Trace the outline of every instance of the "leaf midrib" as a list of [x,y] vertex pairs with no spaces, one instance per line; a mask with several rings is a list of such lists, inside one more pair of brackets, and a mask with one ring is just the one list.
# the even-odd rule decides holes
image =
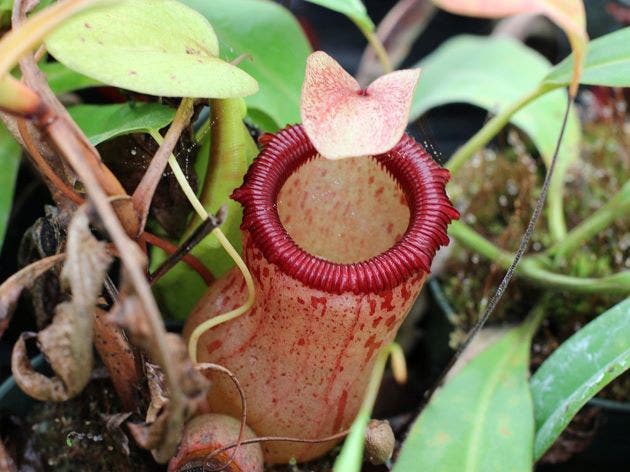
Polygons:
[[499,381],[505,365],[509,364],[516,357],[520,354],[519,350],[523,348],[522,343],[527,337],[527,333],[523,333],[516,338],[521,342],[516,344],[515,348],[510,356],[505,356],[501,362],[497,363],[497,368],[492,376],[490,377],[491,381],[486,383],[483,387],[481,391],[478,413],[477,417],[481,417],[480,421],[474,422],[475,426],[471,432],[470,444],[467,452],[463,470],[472,472],[478,470],[479,454],[481,450],[478,444],[481,436],[482,426],[485,421],[494,390]]

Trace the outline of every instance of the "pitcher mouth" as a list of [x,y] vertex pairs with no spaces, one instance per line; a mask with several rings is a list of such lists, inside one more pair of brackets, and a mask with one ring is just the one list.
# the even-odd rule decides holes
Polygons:
[[270,263],[274,264],[287,274],[309,287],[332,293],[374,293],[392,289],[417,273],[429,273],[432,259],[440,246],[448,244],[447,225],[460,216],[446,195],[445,186],[450,177],[449,172],[438,165],[422,146],[405,134],[394,148],[387,152],[373,157],[396,181],[406,197],[410,214],[407,230],[391,248],[365,261],[345,264],[330,261],[309,253],[295,243],[281,222],[276,203],[281,188],[291,174],[318,154],[301,125],[293,125],[263,139],[264,148],[246,174],[243,185],[232,193],[232,198],[243,205],[243,220],[241,228],[249,232],[253,243]]

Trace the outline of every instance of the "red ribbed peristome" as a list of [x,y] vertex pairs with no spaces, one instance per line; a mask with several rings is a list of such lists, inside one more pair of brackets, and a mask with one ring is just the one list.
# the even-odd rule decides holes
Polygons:
[[264,140],[265,147],[247,172],[243,186],[233,192],[232,198],[240,202],[244,208],[242,228],[250,233],[254,243],[268,260],[286,273],[310,287],[333,293],[373,293],[393,288],[418,272],[429,273],[431,262],[438,248],[449,243],[446,231],[447,224],[460,216],[445,194],[445,186],[450,176],[447,170],[439,166],[422,146],[405,134],[394,148],[388,152],[374,157],[396,180],[405,194],[410,210],[409,226],[401,239],[387,251],[363,262],[347,264],[336,263],[311,255],[295,244],[281,223],[276,204],[278,193],[291,173],[318,154],[301,125],[287,127],[272,137],[268,136]]

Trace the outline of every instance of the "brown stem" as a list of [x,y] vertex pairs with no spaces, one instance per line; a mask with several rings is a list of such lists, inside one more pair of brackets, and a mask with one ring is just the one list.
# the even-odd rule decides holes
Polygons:
[[25,120],[20,118],[16,121],[21,138],[22,137],[24,146],[32,158],[39,170],[55,189],[67,198],[74,203],[79,205],[83,203],[84,199],[80,196],[63,181],[55,172],[41,154],[35,145],[31,134]]
[[[241,401],[241,413],[239,433],[229,460],[221,467],[212,472],[219,472],[228,468],[235,458],[239,448],[243,442],[243,439],[246,426],[247,416],[247,405],[245,393],[238,379],[234,373],[228,369],[218,364],[208,363],[196,364],[197,370],[214,370],[225,374],[231,379],[238,391]],[[216,456],[219,452],[217,451],[213,451],[204,459],[204,463],[207,463],[211,458]]]
[[184,129],[189,123],[193,113],[193,99],[189,98],[183,98],[178,108],[173,121],[166,134],[162,143],[152,159],[140,182],[136,188],[132,196],[133,206],[140,220],[140,228],[144,228],[153,196],[168,162],[168,158],[172,153]]
[[125,336],[117,324],[108,320],[106,311],[96,308],[94,315],[94,344],[104,365],[109,373],[115,390],[123,406],[126,411],[133,411],[135,407],[135,392],[141,376],[137,369],[134,354]]
[[[123,265],[143,307],[142,313],[146,318],[146,324],[152,340],[154,361],[162,367],[169,391],[170,401],[168,407],[168,430],[182,432],[187,406],[186,396],[178,381],[179,377],[170,351],[163,322],[140,261],[137,247],[126,234],[138,234],[138,219],[131,204],[126,208],[119,208],[118,218],[107,196],[126,195],[119,182],[103,164],[94,148],[73,121],[51,91],[31,55],[21,61],[22,72],[26,81],[44,100],[47,109],[36,122],[49,136],[83,183],[90,198],[119,253]],[[171,440],[168,444],[164,444],[157,455],[156,460],[167,461],[175,451],[178,442]],[[25,16],[23,12],[24,0],[15,0],[13,15],[13,26],[17,28]]]
[[[126,196],[126,192],[118,180],[102,161],[97,151],[73,120],[47,84],[46,79],[34,59],[33,54],[28,54],[20,60],[20,68],[23,75],[23,82],[42,98],[42,104],[35,118],[36,125],[41,129],[47,132],[54,146],[60,151],[60,144],[65,145],[64,140],[72,137],[73,145],[82,157],[82,167],[89,168],[99,185],[109,197],[117,197]],[[128,234],[138,234],[140,230],[139,219],[135,213],[130,199],[121,199],[116,205],[116,211],[125,229]],[[18,28],[25,22],[28,3],[24,0],[15,0],[12,15],[12,28]]]

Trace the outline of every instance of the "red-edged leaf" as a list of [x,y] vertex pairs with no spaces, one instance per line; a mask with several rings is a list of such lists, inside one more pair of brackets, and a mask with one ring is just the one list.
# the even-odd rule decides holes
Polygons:
[[323,52],[319,51],[310,55],[307,62],[306,75],[302,91],[301,112],[303,124],[308,135],[317,150],[326,158],[335,159],[384,153],[396,145],[404,133],[408,118],[411,102],[419,75],[419,69],[403,70],[394,72],[381,77],[368,86],[366,90],[362,90],[356,80],[351,76],[332,58]]
[[570,88],[571,95],[574,96],[579,82],[579,78],[582,70],[588,37],[586,30],[586,21],[584,5],[582,0],[448,0],[433,0],[433,2],[441,8],[454,13],[463,15],[495,18],[524,13],[531,13],[542,14],[548,17],[564,30],[570,42],[575,57],[572,80]]

